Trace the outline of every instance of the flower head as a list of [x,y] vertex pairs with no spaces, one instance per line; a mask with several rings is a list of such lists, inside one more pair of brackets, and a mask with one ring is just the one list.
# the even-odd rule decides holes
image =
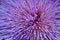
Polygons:
[[0,8],[0,24],[1,22],[0,27],[0,34],[1,32],[0,36],[3,36],[1,37],[0,38],[2,40],[2,39],[11,40],[60,40],[60,30],[59,32],[60,28],[59,30],[60,26],[60,5],[58,4],[60,4],[59,0],[54,1],[56,0],[6,0],[4,1],[2,0],[2,4]]

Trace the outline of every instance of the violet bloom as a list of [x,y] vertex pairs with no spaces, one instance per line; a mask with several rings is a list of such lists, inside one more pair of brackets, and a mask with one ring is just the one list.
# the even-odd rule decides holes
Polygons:
[[0,0],[0,40],[60,40],[60,5],[58,4],[60,4],[59,0]]

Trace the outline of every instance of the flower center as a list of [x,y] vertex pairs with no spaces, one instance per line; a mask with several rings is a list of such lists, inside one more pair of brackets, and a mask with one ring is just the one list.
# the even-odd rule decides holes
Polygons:
[[30,20],[28,24],[30,28],[31,27],[34,27],[32,28],[37,29],[38,27],[38,30],[41,26],[42,28],[41,24],[41,20],[40,15],[41,17],[41,12],[36,12],[36,16],[37,15],[34,20]]

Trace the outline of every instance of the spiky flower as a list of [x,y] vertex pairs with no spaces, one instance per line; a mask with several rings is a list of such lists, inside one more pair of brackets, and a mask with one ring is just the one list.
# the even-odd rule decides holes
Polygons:
[[0,40],[60,40],[60,4],[59,0],[54,1],[56,0],[1,0],[0,3]]

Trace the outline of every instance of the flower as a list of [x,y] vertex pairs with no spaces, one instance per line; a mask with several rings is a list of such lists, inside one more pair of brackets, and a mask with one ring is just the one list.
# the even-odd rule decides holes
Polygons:
[[3,0],[5,1],[2,0],[1,3],[0,7],[1,5],[0,10],[0,37],[1,35],[0,40],[6,39],[4,40],[60,40],[60,5],[58,4],[60,4],[59,0],[53,1],[55,0]]

